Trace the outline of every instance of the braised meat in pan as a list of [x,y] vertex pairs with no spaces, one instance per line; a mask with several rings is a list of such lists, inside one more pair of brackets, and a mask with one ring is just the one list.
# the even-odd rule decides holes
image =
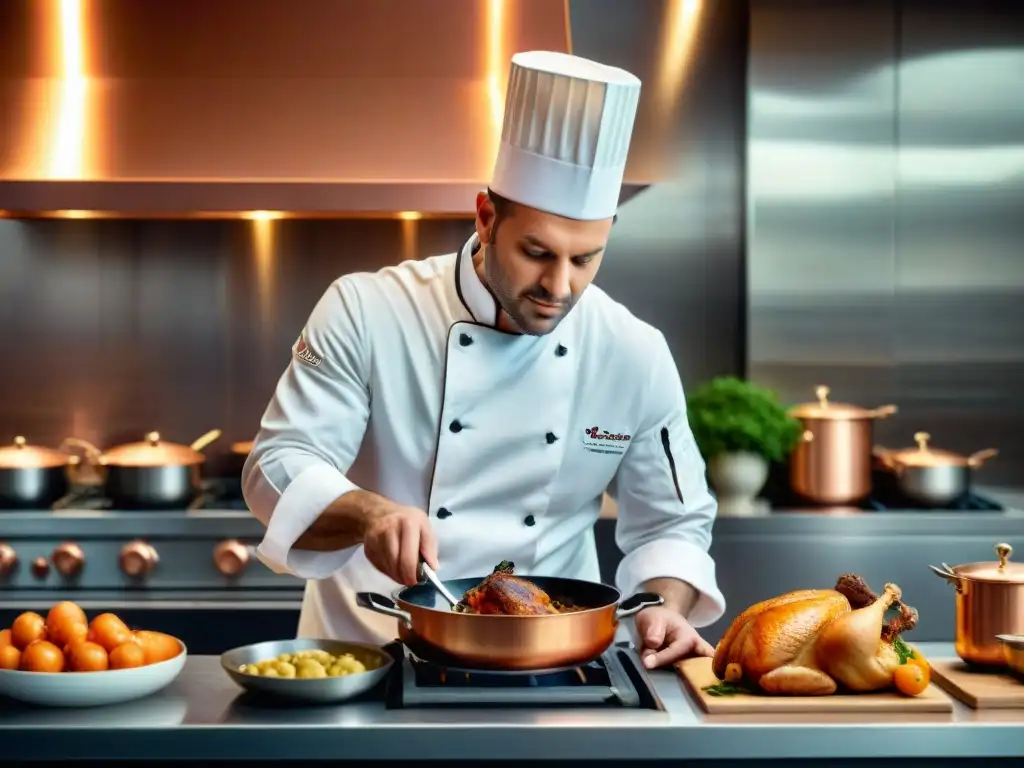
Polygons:
[[456,609],[460,612],[484,615],[547,615],[560,613],[559,608],[545,592],[527,579],[513,575],[514,563],[503,560],[484,581],[464,594]]

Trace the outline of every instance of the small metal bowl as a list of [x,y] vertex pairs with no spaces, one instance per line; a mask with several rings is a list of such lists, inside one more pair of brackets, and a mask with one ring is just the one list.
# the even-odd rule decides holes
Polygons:
[[[299,701],[322,704],[343,702],[356,697],[370,690],[386,677],[393,664],[393,657],[378,646],[335,640],[308,638],[265,642],[232,649],[221,654],[221,664],[226,673],[240,686],[249,691]],[[368,671],[329,678],[315,678],[311,679],[263,677],[239,671],[241,666],[274,658],[281,654],[292,654],[304,650],[323,650],[333,655],[351,654],[366,666]]]
[[1004,658],[1009,668],[1018,675],[1024,676],[1024,635],[1017,635],[1001,634],[995,636],[1002,644]]

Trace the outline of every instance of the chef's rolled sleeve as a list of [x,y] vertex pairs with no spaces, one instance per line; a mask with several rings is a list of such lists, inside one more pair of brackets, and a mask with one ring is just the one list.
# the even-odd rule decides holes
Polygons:
[[640,591],[645,582],[658,578],[673,578],[688,583],[698,592],[698,598],[687,618],[695,628],[712,624],[725,613],[725,600],[717,585],[714,560],[708,554],[717,505],[706,484],[704,464],[687,421],[685,396],[671,353],[663,337],[659,332],[653,358],[653,370],[645,400],[645,416],[620,465],[612,490],[618,505],[616,540],[624,555],[616,575],[617,586],[626,595]]
[[323,579],[342,568],[357,550],[357,546],[329,553],[295,549],[293,544],[338,497],[360,488],[345,475],[362,444],[369,416],[369,352],[365,344],[358,295],[346,277],[336,281],[320,299],[292,353],[292,359],[277,386],[261,422],[261,427],[243,470],[243,495],[252,513],[267,527],[256,553],[271,570],[309,579]]

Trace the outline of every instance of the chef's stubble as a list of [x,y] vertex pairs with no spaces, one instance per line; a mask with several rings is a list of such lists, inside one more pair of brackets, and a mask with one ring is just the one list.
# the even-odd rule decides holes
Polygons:
[[514,324],[523,334],[537,336],[546,335],[555,329],[572,307],[574,300],[571,296],[561,314],[551,320],[544,330],[533,328],[522,309],[523,303],[529,296],[545,302],[558,302],[557,297],[552,297],[541,285],[535,285],[527,289],[517,296],[509,285],[508,275],[502,266],[495,242],[495,237],[498,221],[494,222],[488,243],[484,247],[483,259],[485,279],[488,287],[494,295],[501,309],[507,314]]

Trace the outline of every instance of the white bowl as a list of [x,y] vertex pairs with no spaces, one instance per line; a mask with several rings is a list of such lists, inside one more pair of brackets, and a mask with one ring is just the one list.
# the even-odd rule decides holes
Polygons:
[[178,640],[182,652],[169,660],[137,668],[91,672],[72,672],[50,673],[0,670],[0,695],[32,704],[53,707],[92,707],[127,702],[148,696],[164,688],[177,678],[186,663],[187,648]]
[[[378,646],[337,640],[308,638],[265,642],[233,649],[221,655],[222,668],[239,685],[249,691],[300,702],[319,704],[339,703],[365,693],[384,679],[393,665],[393,657]],[[369,667],[368,671],[331,678],[306,679],[261,677],[239,671],[239,666],[273,658],[283,653],[293,654],[300,650],[323,650],[335,655],[350,653]]]

